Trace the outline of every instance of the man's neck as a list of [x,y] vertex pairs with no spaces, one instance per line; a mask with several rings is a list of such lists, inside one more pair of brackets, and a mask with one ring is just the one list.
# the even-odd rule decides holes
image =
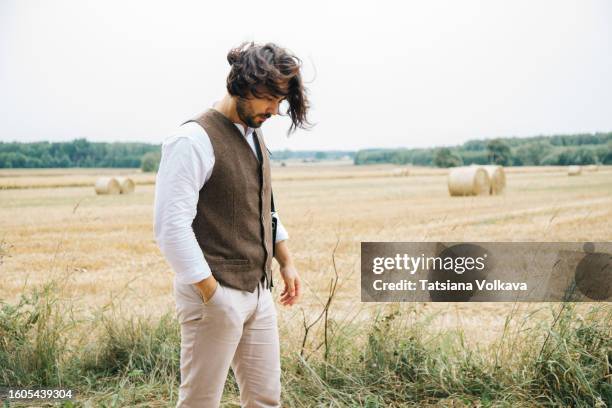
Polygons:
[[237,113],[235,101],[230,95],[226,93],[224,97],[213,105],[213,108],[221,113],[229,119],[234,123],[242,124],[246,135],[246,133],[248,126],[240,119]]

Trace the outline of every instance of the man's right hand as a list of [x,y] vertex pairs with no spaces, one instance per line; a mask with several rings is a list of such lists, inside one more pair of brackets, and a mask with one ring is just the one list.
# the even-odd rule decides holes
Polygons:
[[218,288],[219,284],[212,274],[207,278],[194,284],[199,291],[201,295],[204,302],[207,303],[211,299],[215,292]]

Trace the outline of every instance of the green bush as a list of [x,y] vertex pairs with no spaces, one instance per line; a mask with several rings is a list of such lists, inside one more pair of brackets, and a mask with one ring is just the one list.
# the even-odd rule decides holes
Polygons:
[[142,159],[141,166],[141,170],[144,172],[157,172],[161,158],[161,152],[149,152],[144,155]]

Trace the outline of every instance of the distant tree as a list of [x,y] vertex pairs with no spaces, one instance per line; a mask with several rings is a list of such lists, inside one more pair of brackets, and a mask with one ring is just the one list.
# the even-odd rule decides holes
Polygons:
[[535,141],[520,145],[515,149],[514,156],[515,160],[513,160],[514,164],[529,165],[540,165],[543,158],[549,154],[553,147],[548,141]]
[[604,164],[612,164],[612,140],[610,140],[607,144],[607,146],[608,148],[606,153],[601,155],[601,162]]
[[499,139],[493,139],[487,143],[487,148],[489,155],[489,162],[492,163],[502,165],[508,165],[512,164],[511,159],[511,152],[510,148],[507,143]]
[[454,153],[448,148],[444,147],[445,148],[440,148],[436,150],[433,161],[436,166],[441,167],[452,167],[459,166],[463,164],[461,157]]
[[598,162],[596,152],[593,148],[581,147],[558,147],[542,159],[542,165],[579,165],[594,164]]
[[541,165],[562,165],[561,161],[561,157],[562,149],[556,148],[555,148],[541,160]]
[[12,168],[12,163],[10,155],[12,153],[0,153],[0,168]]
[[486,150],[479,151],[475,150],[466,150],[460,149],[456,152],[461,158],[464,165],[475,164],[488,164],[488,154]]
[[149,152],[142,156],[141,165],[141,170],[144,172],[157,172],[161,158],[161,152]]
[[486,150],[486,142],[483,140],[469,140],[463,144],[463,149],[470,151],[477,151]]
[[597,156],[594,150],[590,148],[584,147],[580,147],[574,150],[572,159],[573,163],[571,164],[581,164],[579,165],[593,164],[597,163]]
[[410,158],[408,162],[409,162],[415,165],[430,166],[434,165],[433,161],[434,159],[435,149],[428,148],[426,149],[415,149],[411,150]]

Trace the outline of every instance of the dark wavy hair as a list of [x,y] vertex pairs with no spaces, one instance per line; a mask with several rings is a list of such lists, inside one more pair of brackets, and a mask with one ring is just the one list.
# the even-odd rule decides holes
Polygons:
[[227,78],[227,90],[230,95],[246,98],[253,96],[259,98],[268,95],[275,97],[282,97],[286,99],[289,105],[285,113],[291,118],[292,123],[287,133],[293,133],[297,128],[308,129],[311,125],[307,119],[307,112],[310,106],[307,96],[307,91],[303,84],[300,70],[302,61],[285,49],[273,43],[268,43],[264,45],[257,45],[253,42],[246,42],[228,52],[227,59],[231,66],[231,70]]

